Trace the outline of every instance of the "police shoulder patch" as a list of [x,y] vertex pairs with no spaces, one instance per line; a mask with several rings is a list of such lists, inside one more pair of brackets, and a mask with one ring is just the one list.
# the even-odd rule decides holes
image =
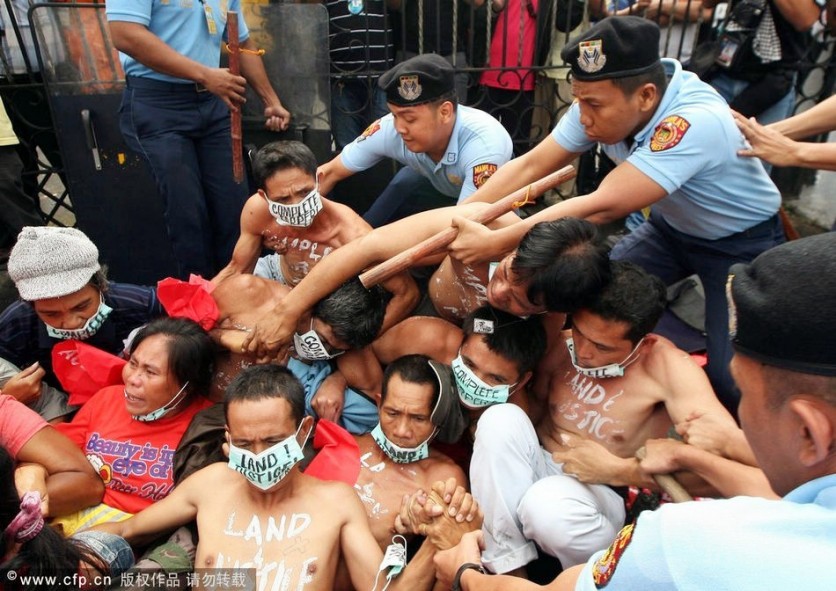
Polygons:
[[375,133],[381,128],[380,123],[380,118],[368,126],[363,132],[357,139],[356,141],[362,141],[371,136]]
[[478,188],[482,186],[493,174],[497,170],[498,166],[492,163],[483,163],[473,167],[473,185]]
[[597,589],[601,589],[607,585],[611,579],[618,564],[619,559],[630,542],[633,534],[634,524],[631,524],[624,527],[618,534],[612,544],[600,558],[595,563],[592,568],[593,581]]
[[650,143],[650,149],[655,152],[662,151],[675,147],[682,139],[689,128],[690,124],[687,120],[679,116],[674,115],[666,118],[656,127]]

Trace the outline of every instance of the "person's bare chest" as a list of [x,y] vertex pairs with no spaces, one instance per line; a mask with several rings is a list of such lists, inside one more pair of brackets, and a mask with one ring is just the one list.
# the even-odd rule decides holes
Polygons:
[[561,371],[552,382],[549,396],[548,417],[551,429],[541,429],[541,434],[545,434],[559,444],[559,435],[563,432],[575,434],[596,441],[617,455],[631,455],[648,437],[660,435],[660,415],[667,418],[667,413],[652,396],[646,395],[651,386],[640,376],[613,378],[591,378],[572,370]]
[[411,495],[419,489],[428,490],[432,483],[427,482],[426,471],[417,463],[397,464],[375,460],[375,454],[369,452],[361,453],[361,469],[354,487],[366,511],[372,531],[377,541],[384,547],[390,542],[394,520],[400,509],[404,495]]
[[487,265],[464,265],[448,257],[442,261],[438,269],[434,274],[429,285],[429,294],[435,308],[443,318],[458,324],[470,313],[487,302]]
[[308,507],[292,506],[268,512],[256,511],[234,501],[215,505],[214,511],[202,512],[198,520],[200,539],[195,564],[197,568],[234,569],[254,569],[260,588],[271,589],[329,589],[333,579],[339,554],[337,521],[325,510],[316,513]]

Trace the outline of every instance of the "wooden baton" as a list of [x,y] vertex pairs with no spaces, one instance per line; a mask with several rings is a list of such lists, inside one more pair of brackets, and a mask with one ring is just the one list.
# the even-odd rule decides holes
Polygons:
[[[233,176],[236,183],[241,184],[244,179],[243,148],[242,139],[242,116],[240,106],[230,111],[231,123],[231,133]],[[227,29],[229,56],[229,72],[236,76],[240,75],[240,54],[238,20],[238,13],[234,11],[227,11]]]
[[[670,496],[673,501],[678,503],[681,502],[693,501],[694,499],[672,474],[656,474],[652,476],[654,480],[661,489]],[[635,452],[635,457],[640,460],[646,458],[646,449],[643,445]]]
[[[458,230],[451,226],[368,270],[359,276],[361,282],[367,289],[388,279],[394,275],[410,267],[418,261],[441,250],[455,240]],[[472,221],[482,224],[488,223],[517,207],[531,202],[547,191],[575,177],[576,172],[573,166],[568,165],[528,185],[517,190],[467,218]]]

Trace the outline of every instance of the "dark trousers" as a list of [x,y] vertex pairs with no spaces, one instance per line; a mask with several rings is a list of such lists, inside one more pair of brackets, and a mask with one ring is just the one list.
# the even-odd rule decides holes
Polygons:
[[698,274],[703,284],[706,301],[705,317],[708,359],[707,374],[716,393],[726,407],[735,412],[740,395],[731,377],[728,366],[733,353],[728,334],[728,307],[725,288],[731,264],[749,262],[762,252],[785,241],[783,230],[777,215],[744,231],[716,240],[701,239],[675,230],[658,215],[652,212],[650,219],[615,245],[610,258],[634,262],[659,277],[669,285],[692,274]]
[[32,197],[25,193],[21,181],[21,176],[23,165],[17,151],[17,145],[0,146],[0,248],[12,247],[23,226],[43,225],[43,221]]
[[[514,155],[519,156],[529,151],[533,145],[530,138],[532,120],[534,91],[512,90],[483,86],[483,100],[476,106],[489,113],[500,122],[512,138],[514,143]],[[516,76],[515,72],[509,75]]]
[[167,227],[180,277],[185,278],[190,272],[210,278],[229,261],[239,233],[241,211],[248,194],[246,182],[238,184],[233,181],[229,110],[218,97],[191,84],[175,84],[143,78],[129,77],[120,109],[120,128],[128,146],[143,156],[150,166],[164,204]]
[[403,167],[394,177],[370,207],[363,215],[364,220],[376,228],[419,212],[442,207],[456,205],[457,199],[444,195],[434,188],[429,180],[425,177],[408,167]]

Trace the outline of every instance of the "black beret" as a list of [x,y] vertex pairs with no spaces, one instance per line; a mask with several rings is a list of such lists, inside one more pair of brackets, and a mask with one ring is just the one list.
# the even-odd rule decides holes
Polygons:
[[766,251],[749,264],[736,264],[731,267],[729,278],[729,332],[736,350],[765,364],[803,373],[836,376],[836,233],[830,232],[789,242]]
[[426,103],[447,96],[451,95],[455,92],[454,69],[445,59],[436,54],[424,54],[409,59],[395,66],[383,74],[379,79],[378,86],[386,92],[387,102],[400,106],[411,106]]
[[588,30],[570,41],[561,51],[562,60],[570,66],[575,80],[592,81],[633,76],[648,72],[660,62],[659,51],[660,30],[656,22],[637,16],[616,16],[604,18]]

